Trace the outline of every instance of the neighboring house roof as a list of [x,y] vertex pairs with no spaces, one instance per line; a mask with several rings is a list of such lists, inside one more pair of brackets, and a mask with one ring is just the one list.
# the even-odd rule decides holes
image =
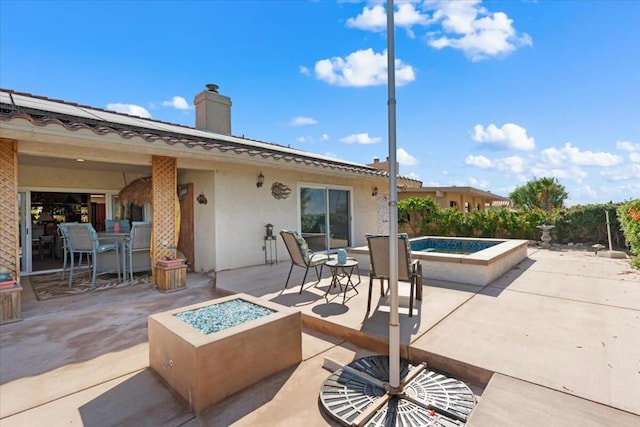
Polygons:
[[364,165],[336,159],[277,144],[264,142],[245,138],[223,135],[197,129],[186,126],[133,116],[97,108],[20,92],[8,89],[0,89],[0,124],[17,119],[25,119],[38,126],[59,125],[70,131],[89,129],[99,135],[114,133],[125,139],[139,137],[149,142],[161,141],[169,145],[181,144],[188,148],[200,147],[206,150],[216,150],[223,153],[230,152],[240,155],[258,156],[263,158],[321,168],[339,170],[350,173],[378,177],[388,177],[387,173],[378,169]]
[[450,186],[444,187],[429,187],[411,188],[401,189],[400,192],[423,193],[445,192],[454,193],[461,193],[470,194],[483,197],[490,200],[495,201],[509,201],[509,199],[505,197],[497,195],[493,193],[486,191],[467,186]]

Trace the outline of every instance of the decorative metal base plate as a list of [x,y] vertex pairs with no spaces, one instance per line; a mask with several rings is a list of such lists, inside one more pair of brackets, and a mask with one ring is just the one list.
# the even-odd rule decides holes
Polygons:
[[[476,403],[474,395],[467,385],[456,379],[425,369],[405,384],[402,393],[392,396],[366,421],[361,425],[386,427],[393,426],[435,426],[456,427],[463,426]],[[345,425],[350,425],[373,405],[377,405],[387,392],[379,386],[358,375],[361,372],[382,382],[389,382],[388,356],[369,356],[355,361],[330,375],[321,388],[320,399],[324,408],[330,416]],[[418,367],[410,365],[407,360],[401,359],[400,375],[401,379]]]

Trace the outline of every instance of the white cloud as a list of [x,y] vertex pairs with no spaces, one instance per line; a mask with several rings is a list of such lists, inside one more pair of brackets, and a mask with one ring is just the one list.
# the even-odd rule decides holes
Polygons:
[[[387,80],[387,54],[386,49],[381,53],[375,53],[371,48],[350,53],[346,58],[338,57],[316,61],[315,70],[316,78],[332,85],[347,87],[360,87],[382,85],[386,84]],[[404,64],[400,59],[395,59],[396,75],[396,85],[401,86],[415,80],[415,74],[413,69],[410,65]]]
[[629,141],[620,141],[616,143],[616,147],[621,150],[629,152],[628,156],[630,161],[634,163],[640,163],[640,143],[633,143]]
[[289,126],[296,127],[311,125],[318,124],[317,120],[313,119],[314,118],[307,117],[297,116],[299,117],[294,117],[288,124]]
[[384,31],[386,28],[386,15],[385,6],[377,5],[372,7],[364,7],[362,13],[353,18],[349,18],[347,21],[347,26],[353,28],[372,31]]
[[[365,6],[361,14],[347,20],[347,26],[353,28],[369,31],[378,32],[382,32],[386,30],[386,7],[381,5],[375,5],[371,7]],[[406,29],[412,39],[415,35],[411,29],[414,25],[426,26],[429,22],[429,15],[423,13],[417,10],[416,5],[410,2],[407,2],[398,4],[397,9],[394,13],[394,22],[396,26]]]
[[520,174],[524,172],[525,168],[525,163],[524,159],[519,156],[511,156],[503,158],[496,160],[497,167],[501,170],[505,170],[515,174]]
[[589,150],[585,151],[581,151],[576,147],[572,146],[571,143],[566,143],[563,150],[567,155],[568,159],[574,164],[584,166],[615,166],[623,161],[622,157],[606,152],[593,152]]
[[304,143],[308,141],[307,140],[305,137],[301,136],[296,138],[296,142],[300,143]]
[[519,156],[513,156],[502,158],[492,160],[482,155],[478,156],[470,155],[465,158],[464,162],[466,165],[473,166],[483,169],[496,169],[509,172],[515,174],[520,174],[524,172],[525,166],[525,160]]
[[[532,39],[527,33],[517,33],[512,20],[505,12],[490,12],[482,4],[481,0],[454,1],[446,0],[400,1],[394,14],[394,21],[396,26],[406,29],[410,37],[414,38],[414,28],[423,29],[428,39],[428,44],[436,49],[450,48],[460,50],[474,62],[493,57],[503,57],[524,46],[532,46]],[[382,32],[386,30],[386,8],[377,0],[373,6],[365,6],[360,14],[347,20],[346,26],[367,31]]]
[[478,0],[471,1],[439,1],[431,3],[434,10],[433,19],[442,23],[443,35],[435,34],[430,35],[429,45],[437,49],[448,47],[461,50],[469,58],[473,61],[477,61],[493,57],[505,56],[514,51],[519,47],[532,45],[531,37],[525,33],[518,35],[513,25],[513,21],[503,12],[489,13]]
[[572,200],[595,200],[598,198],[598,194],[590,185],[584,184],[573,188],[570,195]]
[[143,107],[133,104],[113,103],[109,103],[106,107],[107,110],[109,110],[134,116],[146,118],[151,118],[151,115],[147,109]]
[[588,173],[583,170],[578,165],[569,165],[563,168],[551,167],[549,165],[542,163],[538,163],[532,167],[530,171],[533,176],[551,176],[557,178],[562,178],[581,183],[588,177]]
[[172,107],[179,110],[189,110],[192,108],[183,97],[179,96],[175,96],[169,101],[164,101],[163,100],[162,105],[166,107]]
[[468,178],[469,184],[470,186],[478,188],[482,188],[485,189],[489,187],[489,182],[486,180],[481,180],[471,177]]
[[329,140],[329,135],[325,133],[321,135],[320,140],[323,142],[325,142]]
[[640,183],[640,164],[630,164],[618,167],[605,169],[600,172],[600,175],[604,177],[611,182],[615,182],[631,180],[638,180]]
[[477,167],[479,168],[486,169],[493,167],[491,160],[486,157],[481,155],[479,156],[469,155],[464,159],[464,164]]
[[398,148],[396,153],[397,159],[397,160],[400,165],[409,166],[417,165],[418,163],[417,159],[409,154],[407,151],[402,148]]
[[486,127],[479,124],[475,125],[472,135],[472,139],[477,142],[503,148],[508,148],[518,150],[533,150],[535,147],[535,139],[532,137],[528,137],[526,129],[513,123],[506,123],[500,128],[493,124]]
[[549,165],[556,166],[561,166],[567,157],[561,151],[554,147],[549,148],[545,149],[540,152],[540,157],[543,162]]
[[541,152],[541,157],[543,161],[555,166],[559,166],[567,163],[572,165],[585,166],[592,166],[609,167],[619,164],[623,161],[622,157],[606,152],[581,151],[570,143],[566,143],[563,148],[559,149],[553,147],[546,149]]
[[[424,26],[429,24],[429,15],[418,11],[415,5],[409,2],[398,4],[397,11],[394,12],[394,21],[395,25],[405,28],[410,28],[415,25],[420,25]],[[386,13],[385,18],[386,20]]]
[[357,134],[353,134],[340,139],[340,141],[349,144],[370,144],[379,143],[383,139],[380,137],[370,137],[368,133],[359,133]]
[[300,72],[305,75],[311,75],[311,73],[308,67],[304,66],[300,66],[299,69]]
[[640,152],[640,143],[635,143],[628,141],[618,141],[616,144],[616,148],[626,151],[632,152],[636,152],[636,151]]

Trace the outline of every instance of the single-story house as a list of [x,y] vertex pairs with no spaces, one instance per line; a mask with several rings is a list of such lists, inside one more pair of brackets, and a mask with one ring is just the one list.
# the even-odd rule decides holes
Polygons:
[[[206,89],[195,96],[195,128],[137,117],[97,108],[0,88],[0,210],[0,265],[7,267],[13,276],[33,273],[42,257],[33,255],[44,250],[34,245],[36,234],[53,234],[56,222],[70,221],[90,222],[99,231],[106,220],[120,218],[153,221],[152,260],[171,255],[174,245],[186,256],[192,271],[209,272],[261,264],[274,257],[268,250],[272,242],[265,239],[267,224],[273,225],[278,259],[287,261],[288,253],[277,233],[280,229],[297,229],[307,236],[313,250],[333,250],[340,247],[366,245],[365,233],[380,231],[384,223],[378,217],[381,196],[388,193],[388,174],[379,169],[283,146],[231,135],[231,99],[219,93],[216,85],[207,85]],[[118,199],[119,190],[136,180],[151,177],[152,204],[142,206],[124,206]]]
[[482,211],[494,208],[500,208],[509,206],[509,199],[490,192],[467,186],[441,186],[437,187],[410,187],[398,188],[398,200],[403,200],[412,197],[432,197],[442,209],[455,208],[460,212],[467,213],[475,210]]
[[[462,213],[466,213],[476,210],[487,210],[493,208],[499,208],[508,207],[510,203],[509,199],[483,190],[468,186],[446,186],[424,187],[421,181],[407,177],[398,176],[397,181],[398,200],[403,200],[412,197],[417,197],[421,198],[432,197],[442,209],[455,208]],[[391,170],[388,156],[384,162],[378,158],[374,158],[372,163],[366,165],[388,172]],[[399,175],[400,165],[396,163],[396,170]]]

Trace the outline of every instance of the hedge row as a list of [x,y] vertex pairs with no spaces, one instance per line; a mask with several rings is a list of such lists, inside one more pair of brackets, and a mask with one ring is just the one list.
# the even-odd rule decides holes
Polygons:
[[[473,211],[469,213],[460,213],[454,208],[423,211],[424,215],[419,212],[407,210],[407,206],[425,206],[418,203],[408,203],[404,200],[399,203],[399,217],[401,221],[401,230],[412,234],[469,237],[508,238],[539,240],[542,233],[537,227],[543,224],[553,225],[555,229],[551,231],[552,243],[582,243],[591,245],[599,243],[608,247],[608,235],[605,211],[609,212],[610,231],[613,249],[627,249],[627,241],[621,227],[618,211],[622,204],[609,203],[578,206],[549,213],[539,210],[516,212],[506,209],[482,211]],[[637,211],[640,215],[640,205]],[[431,206],[430,202],[426,205]]]

